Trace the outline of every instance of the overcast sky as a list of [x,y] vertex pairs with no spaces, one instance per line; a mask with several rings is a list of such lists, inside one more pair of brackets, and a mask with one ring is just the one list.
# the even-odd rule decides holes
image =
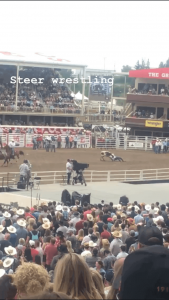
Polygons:
[[119,2],[95,1],[82,2],[78,1],[53,2],[47,1],[43,2],[37,1],[27,2],[21,1],[17,2],[14,1],[10,2],[0,2],[0,51],[9,51],[29,54],[39,52],[70,60],[73,63],[87,64],[89,68],[104,69],[104,57],[105,59],[105,69],[109,69],[113,70],[115,65],[116,71],[120,71],[123,65],[127,64],[134,67],[137,60],[150,59],[150,67],[158,67],[161,60],[165,62],[169,58],[168,37],[168,30],[169,26],[168,22],[169,2],[161,1],[157,2],[145,1],[123,1]]

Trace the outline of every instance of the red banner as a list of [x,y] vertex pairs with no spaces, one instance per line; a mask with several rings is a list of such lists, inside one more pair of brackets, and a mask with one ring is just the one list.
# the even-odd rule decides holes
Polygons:
[[130,70],[129,73],[129,77],[140,78],[148,78],[165,79],[169,79],[169,68],[158,68],[156,69],[148,69],[134,70]]

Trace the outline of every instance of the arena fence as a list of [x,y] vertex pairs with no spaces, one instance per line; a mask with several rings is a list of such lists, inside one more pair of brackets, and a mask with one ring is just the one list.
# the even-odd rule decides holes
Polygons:
[[[87,183],[92,182],[114,182],[112,181],[121,182],[147,181],[162,180],[169,180],[169,168],[164,168],[162,169],[155,169],[133,170],[124,170],[102,171],[86,170],[84,173],[85,178]],[[32,172],[32,179],[34,182],[35,186],[43,184],[66,184],[66,171],[40,171],[38,172]],[[19,173],[12,172],[8,173],[4,172],[5,173],[0,173],[0,187],[12,187],[16,186],[19,179]]]
[[[130,150],[135,149],[147,151],[150,150],[152,151],[152,140],[156,138],[155,137],[135,136],[131,136],[123,134],[125,135],[121,136],[115,137],[117,136],[111,137],[100,137],[96,136],[95,142],[95,146],[96,148],[105,149],[119,149]],[[163,141],[167,138],[161,138],[160,137],[161,141]],[[161,148],[163,151],[163,146]]]
[[[0,136],[2,140],[3,147],[14,139],[16,147],[20,147],[33,148],[33,144],[32,140],[34,136],[37,136],[37,134],[31,134],[25,133],[21,134],[13,133],[8,133],[4,134],[0,134]],[[91,146],[91,135],[78,135],[77,148],[90,148]],[[61,148],[65,148],[65,141],[66,133],[60,135],[62,140],[61,143]],[[57,137],[57,135],[55,134],[43,133],[45,134],[41,134],[43,138],[46,136],[53,136]],[[40,145],[41,149],[43,146],[42,142]]]

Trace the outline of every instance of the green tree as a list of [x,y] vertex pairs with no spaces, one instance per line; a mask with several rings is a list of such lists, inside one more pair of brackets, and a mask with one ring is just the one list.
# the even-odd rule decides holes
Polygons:
[[128,72],[133,68],[131,66],[127,65],[123,65],[123,68],[122,66],[121,72]]
[[166,62],[165,67],[169,67],[169,57]]
[[136,70],[141,69],[141,64],[140,66],[139,60],[138,60],[135,66],[135,68]]
[[141,69],[145,69],[146,67],[144,59],[142,59]]
[[150,67],[150,63],[149,59],[147,60],[146,69],[149,69]]
[[166,65],[162,62],[160,62],[159,67],[160,68],[164,68],[165,66]]

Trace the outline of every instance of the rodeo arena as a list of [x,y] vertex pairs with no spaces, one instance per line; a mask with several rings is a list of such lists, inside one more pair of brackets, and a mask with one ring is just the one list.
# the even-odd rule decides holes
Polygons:
[[[124,73],[118,73],[112,70],[88,69],[86,65],[78,65],[63,59],[55,59],[35,53],[33,59],[8,52],[0,52],[0,299],[169,299],[169,278],[168,274],[169,262],[169,204],[168,197],[169,173],[169,68],[134,70]],[[75,94],[75,84],[61,81],[63,70],[75,70],[72,80],[76,77],[84,77],[80,90]],[[124,77],[124,97],[114,97],[114,85],[109,85],[104,79],[109,78],[112,84],[117,76]],[[134,86],[127,85],[126,78],[133,78]],[[85,86],[89,86],[87,95]],[[121,99],[123,104],[118,105]]]

